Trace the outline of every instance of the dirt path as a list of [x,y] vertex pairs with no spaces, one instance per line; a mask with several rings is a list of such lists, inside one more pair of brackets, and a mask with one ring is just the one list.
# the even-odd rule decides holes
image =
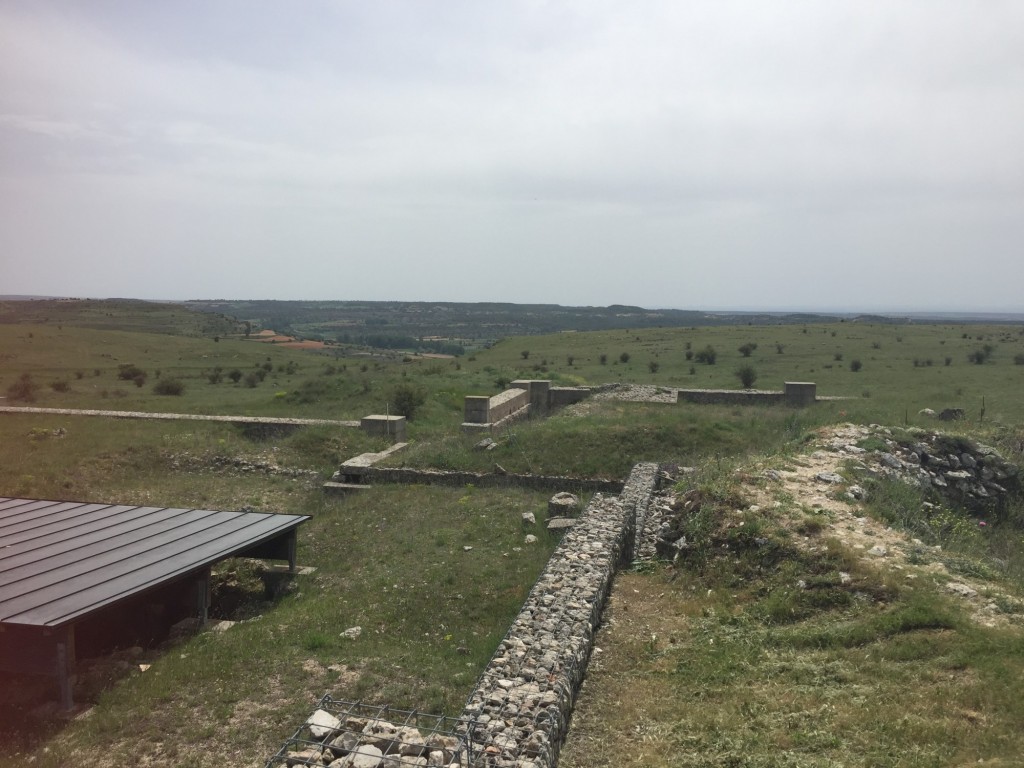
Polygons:
[[[969,603],[973,620],[985,626],[1005,625],[1021,617],[1000,611],[999,603],[1016,599],[1001,593],[996,585],[981,578],[950,573],[944,561],[946,555],[940,546],[930,546],[865,514],[863,499],[865,491],[853,482],[845,463],[857,460],[869,466],[879,463],[875,453],[859,448],[856,443],[879,434],[879,428],[846,424],[821,429],[811,452],[784,462],[785,468],[766,470],[761,474],[770,481],[765,486],[752,489],[751,493],[754,503],[768,509],[787,506],[813,514],[822,522],[823,529],[819,537],[837,539],[877,567],[902,572],[905,581],[929,578],[943,585],[947,591]],[[816,546],[815,542],[801,536],[806,546]]]
[[353,421],[275,417],[231,416],[149,412],[103,410],[85,409],[70,409],[0,406],[0,413],[54,415],[93,416],[128,419],[177,420],[183,420],[273,425],[294,425],[298,426],[323,425],[357,428],[361,425],[358,420]]

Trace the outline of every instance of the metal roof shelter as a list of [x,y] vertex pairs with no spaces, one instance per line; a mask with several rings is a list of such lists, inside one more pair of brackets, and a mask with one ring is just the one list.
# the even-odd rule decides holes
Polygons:
[[195,590],[195,611],[200,621],[206,621],[210,567],[220,560],[237,556],[287,560],[290,572],[295,570],[296,530],[310,516],[133,506],[0,497],[0,668],[10,671],[51,675],[57,679],[62,705],[72,707],[71,680],[75,666],[75,626],[128,600],[164,589]]

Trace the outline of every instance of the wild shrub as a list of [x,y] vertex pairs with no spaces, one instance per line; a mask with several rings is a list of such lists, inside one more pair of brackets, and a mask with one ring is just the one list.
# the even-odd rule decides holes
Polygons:
[[328,396],[336,391],[332,382],[321,380],[323,379],[311,379],[303,382],[295,390],[284,395],[288,402],[299,404],[312,404],[328,398]]
[[750,357],[753,352],[758,348],[756,343],[749,342],[740,346],[738,350],[743,357]]
[[717,352],[710,344],[696,353],[696,360],[697,362],[709,365],[715,365],[717,358]]
[[426,394],[420,389],[410,384],[400,384],[393,390],[391,399],[394,406],[394,410],[396,414],[403,416],[410,421],[414,420],[415,415],[418,410],[426,401]]
[[648,366],[649,372],[653,374],[658,372],[660,365],[657,361],[649,361]]
[[167,396],[179,396],[183,394],[185,387],[184,383],[177,379],[171,378],[163,378],[155,384],[153,390],[155,394]]
[[146,381],[146,377],[143,373],[139,375],[135,376],[132,380],[136,387],[139,388],[143,387]]
[[249,373],[245,375],[244,379],[244,383],[246,387],[251,388],[255,388],[262,381],[262,377],[260,376],[255,371]]
[[757,374],[752,365],[744,365],[736,370],[735,374],[739,379],[744,389],[751,389],[757,378]]
[[7,399],[28,402],[34,402],[39,385],[31,379],[31,375],[27,373],[23,373],[16,381],[7,388]]
[[601,365],[606,365],[608,357],[607,354],[601,354],[599,358],[599,361]]
[[780,355],[784,353],[785,345],[781,343],[776,343],[775,345],[777,354],[781,354]]
[[530,350],[522,350],[520,353],[521,357],[524,361],[528,359],[530,354]]
[[568,355],[567,358],[567,363],[568,367],[572,367],[575,359],[573,355]]
[[837,363],[838,362],[842,361],[843,357],[843,353],[841,351],[837,351],[834,355],[834,359]]
[[145,371],[139,367],[133,364],[123,364],[118,367],[117,379],[128,381],[134,380],[141,375],[144,379],[147,375]]
[[685,353],[685,359],[690,362],[693,358],[694,354],[692,350],[687,350]]
[[1024,365],[1024,354],[1017,354],[1014,358],[1014,365]]
[[55,392],[61,393],[65,393],[69,391],[70,387],[67,380],[55,380],[50,383],[51,389]]
[[862,362],[858,359],[854,359],[850,361],[849,367],[852,372],[859,372],[862,368]]
[[242,371],[236,368],[230,371],[227,375],[232,382],[236,384],[240,381],[243,375]]
[[968,354],[968,361],[978,365],[981,365],[987,362],[991,357],[994,351],[994,347],[990,344],[986,344],[981,348],[973,351]]
[[619,357],[620,362],[624,364],[628,363],[630,359],[630,354],[627,352],[622,352]]

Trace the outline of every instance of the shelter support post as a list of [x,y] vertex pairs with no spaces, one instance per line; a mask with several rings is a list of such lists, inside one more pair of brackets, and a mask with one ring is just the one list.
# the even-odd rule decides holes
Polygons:
[[73,680],[75,665],[74,625],[63,630],[56,643],[56,674],[59,692],[60,705],[65,710],[70,710],[74,707],[73,696]]
[[289,533],[286,541],[288,565],[290,573],[295,573],[297,569],[297,531],[293,528]]
[[211,570],[207,568],[199,574],[196,583],[196,596],[197,616],[200,626],[204,626],[208,622],[210,599],[210,584]]

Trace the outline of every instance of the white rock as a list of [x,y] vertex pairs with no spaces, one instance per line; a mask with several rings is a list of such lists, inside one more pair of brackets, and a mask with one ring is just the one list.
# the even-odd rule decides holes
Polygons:
[[378,768],[382,762],[383,756],[383,752],[377,747],[370,745],[362,745],[347,756],[346,768]]
[[310,729],[311,734],[314,739],[319,740],[323,739],[341,728],[341,721],[325,710],[318,709],[307,719],[306,724]]
[[977,591],[968,585],[960,582],[951,582],[946,585],[946,587],[949,591],[967,598],[974,597],[977,595]]
[[354,639],[358,638],[362,634],[362,630],[360,626],[354,626],[340,633],[340,636],[349,639]]
[[532,534],[527,534],[524,539],[524,543],[528,544],[532,544],[537,542],[538,540],[536,536]]

